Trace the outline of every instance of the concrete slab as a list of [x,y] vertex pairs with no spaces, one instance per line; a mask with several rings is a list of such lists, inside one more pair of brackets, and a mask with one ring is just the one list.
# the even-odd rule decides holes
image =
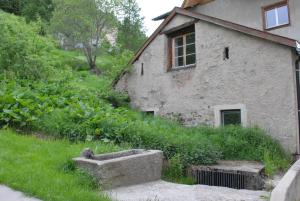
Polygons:
[[264,165],[261,163],[253,161],[219,161],[217,165],[207,166],[213,169],[225,170],[234,171],[247,172],[259,174],[264,169]]
[[12,189],[2,185],[0,185],[0,201],[42,201],[34,198],[26,197],[23,193],[12,190]]
[[238,190],[220,187],[215,187],[199,185],[195,185],[191,186],[187,185],[176,184],[163,181],[154,181],[156,182],[147,183],[128,187],[124,187],[111,190],[105,192],[115,201],[262,201],[266,201],[266,198],[270,196],[268,192],[260,191]]

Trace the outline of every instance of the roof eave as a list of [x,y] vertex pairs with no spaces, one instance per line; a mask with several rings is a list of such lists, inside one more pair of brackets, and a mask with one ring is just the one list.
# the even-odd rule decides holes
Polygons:
[[169,15],[160,25],[148,39],[141,47],[137,52],[130,62],[129,63],[129,64],[133,64],[139,57],[148,46],[156,37],[161,31],[171,20],[176,14],[178,10],[178,7],[175,7],[170,13]]
[[165,19],[170,15],[172,11],[170,11],[168,12],[163,14],[152,19],[154,21],[159,21]]

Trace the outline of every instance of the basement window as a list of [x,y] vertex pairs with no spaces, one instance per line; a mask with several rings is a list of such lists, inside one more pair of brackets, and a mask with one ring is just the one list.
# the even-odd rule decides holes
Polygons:
[[151,117],[155,116],[155,111],[144,111],[142,112],[143,116],[144,117]]
[[264,7],[263,9],[264,17],[263,15],[264,21],[264,28],[267,30],[278,28],[289,25],[290,24],[289,7],[287,1],[282,1],[284,2],[281,2]]
[[241,110],[237,109],[235,110],[222,110],[221,113],[221,124],[222,126],[235,125],[241,125]]
[[215,124],[216,127],[231,125],[239,125],[245,127],[247,126],[247,113],[246,106],[243,104],[236,104],[234,105],[218,105],[214,106],[214,110]]

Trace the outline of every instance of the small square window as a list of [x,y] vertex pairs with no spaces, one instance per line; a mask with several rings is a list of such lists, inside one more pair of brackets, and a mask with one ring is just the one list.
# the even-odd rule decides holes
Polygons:
[[241,110],[237,109],[239,110],[222,110],[221,113],[221,124],[222,126],[235,125],[241,125]]
[[289,13],[289,8],[287,2],[281,2],[274,5],[264,7],[264,17],[265,29],[270,29],[278,27],[285,25],[289,25],[290,24]]

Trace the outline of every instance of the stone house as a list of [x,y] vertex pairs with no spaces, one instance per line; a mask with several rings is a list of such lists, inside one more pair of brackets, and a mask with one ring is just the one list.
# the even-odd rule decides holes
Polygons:
[[128,92],[132,107],[151,113],[168,117],[180,117],[184,124],[190,126],[202,125],[217,126],[232,124],[239,124],[243,126],[258,126],[264,129],[282,144],[285,149],[295,154],[299,154],[299,134],[300,86],[299,82],[300,40],[300,0],[286,0],[278,2],[278,0],[185,0],[181,8],[175,8],[170,12],[157,17],[156,20],[164,19],[159,27],[135,55],[131,62],[133,66],[130,72],[123,73],[115,84],[116,89]]

